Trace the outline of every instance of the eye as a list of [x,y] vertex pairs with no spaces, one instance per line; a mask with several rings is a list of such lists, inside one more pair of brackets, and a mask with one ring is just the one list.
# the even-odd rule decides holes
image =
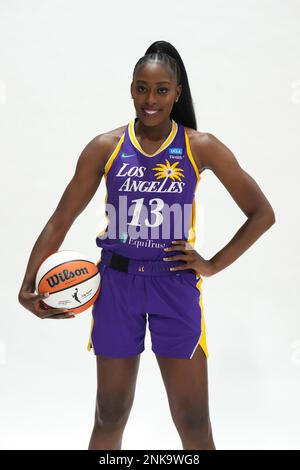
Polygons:
[[[168,88],[162,87],[157,90],[159,91],[165,91],[162,93],[159,94],[166,94],[168,92]],[[136,87],[138,92],[145,90],[145,87],[143,86],[138,86]]]

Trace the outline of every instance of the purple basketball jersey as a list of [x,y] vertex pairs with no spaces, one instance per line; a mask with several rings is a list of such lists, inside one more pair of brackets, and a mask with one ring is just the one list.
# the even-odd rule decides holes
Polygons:
[[106,212],[108,219],[107,227],[96,237],[96,242],[99,247],[110,250],[117,254],[133,259],[146,260],[162,260],[165,255],[164,248],[170,245],[171,240],[181,239],[186,240],[194,247],[195,241],[195,194],[197,186],[201,178],[191,152],[188,136],[183,125],[172,120],[172,129],[167,138],[158,150],[152,155],[146,153],[141,147],[135,135],[134,125],[137,118],[133,118],[129,123],[105,166],[106,198]]

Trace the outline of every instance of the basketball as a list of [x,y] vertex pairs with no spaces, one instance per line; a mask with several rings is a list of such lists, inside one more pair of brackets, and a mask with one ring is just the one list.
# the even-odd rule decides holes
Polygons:
[[79,252],[68,250],[62,250],[52,254],[44,260],[38,269],[35,280],[35,284],[36,292],[40,294],[49,292],[49,297],[44,298],[43,302],[47,305],[54,308],[66,308],[71,312],[77,314],[84,311],[94,304],[100,292],[100,275],[97,265],[85,255]]

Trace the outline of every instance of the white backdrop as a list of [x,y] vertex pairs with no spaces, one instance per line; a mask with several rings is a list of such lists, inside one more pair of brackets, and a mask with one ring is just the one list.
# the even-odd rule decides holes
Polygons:
[[[0,73],[1,237],[0,424],[0,448],[5,449],[87,449],[93,424],[96,387],[96,358],[86,348],[90,332],[91,308],[72,321],[41,321],[18,303],[18,293],[33,244],[56,207],[66,186],[73,175],[80,152],[94,136],[128,123],[135,115],[130,89],[133,67],[152,42],[163,39],[172,43],[180,53],[186,67],[195,107],[199,130],[213,133],[233,151],[241,166],[256,180],[274,208],[277,222],[230,267],[203,281],[203,299],[207,330],[210,413],[216,449],[295,449],[300,447],[299,377],[300,373],[299,264],[299,175],[300,97],[299,26],[300,4],[297,0],[195,1],[152,1],[146,10],[139,1],[122,2],[78,1],[0,0]],[[142,353],[134,403],[123,437],[123,449],[181,449],[181,442],[171,418],[166,395],[147,329],[146,350]],[[205,170],[197,192],[197,249],[204,258],[210,258],[230,240],[246,218],[213,172]],[[103,181],[93,199],[71,228],[60,248],[87,252],[96,262],[100,253],[94,238],[105,227]]]

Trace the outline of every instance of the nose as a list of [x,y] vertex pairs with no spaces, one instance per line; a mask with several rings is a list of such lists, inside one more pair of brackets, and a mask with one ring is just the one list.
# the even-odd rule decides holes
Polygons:
[[150,91],[147,96],[146,103],[146,105],[148,105],[152,107],[152,106],[156,104],[156,100],[154,91]]

